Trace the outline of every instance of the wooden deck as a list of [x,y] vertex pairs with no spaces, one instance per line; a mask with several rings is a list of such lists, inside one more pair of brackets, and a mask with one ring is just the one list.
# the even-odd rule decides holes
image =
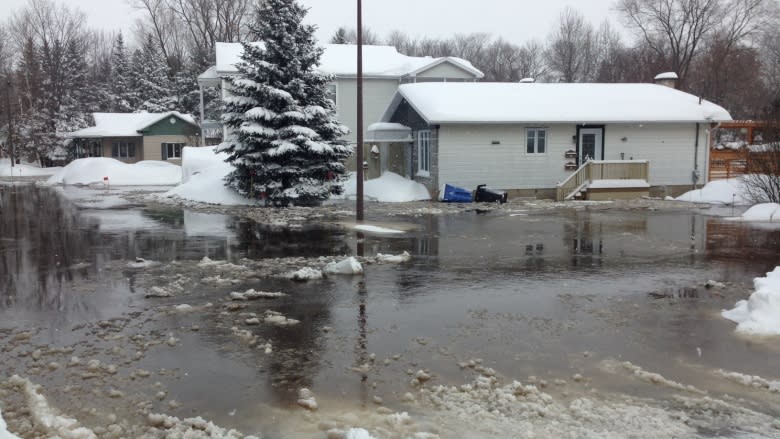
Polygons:
[[[586,189],[591,182],[597,180],[642,180],[647,181],[649,177],[649,161],[589,161],[582,166],[566,180],[562,183],[558,185],[556,199],[560,201],[568,200],[574,198],[577,194]],[[615,186],[616,192],[619,192],[621,188]]]

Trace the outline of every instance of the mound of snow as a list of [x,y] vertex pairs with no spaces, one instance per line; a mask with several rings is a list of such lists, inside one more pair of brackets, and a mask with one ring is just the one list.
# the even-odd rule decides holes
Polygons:
[[54,175],[63,169],[60,167],[42,168],[36,165],[28,163],[23,163],[15,165],[12,168],[10,159],[0,159],[0,177],[23,177],[46,176]]
[[346,439],[375,439],[367,430],[360,428],[354,428],[347,431],[346,435]]
[[213,147],[184,147],[182,154],[182,184],[161,196],[167,198],[175,198],[188,201],[219,205],[251,205],[255,202],[243,197],[224,185],[224,177],[234,170],[233,166],[225,162],[227,155],[222,153],[216,153]]
[[768,222],[776,222],[780,223],[780,204],[774,203],[765,203],[753,206],[740,217],[739,218],[743,221]]
[[331,264],[326,265],[323,271],[328,274],[345,275],[355,275],[362,274],[364,270],[362,266],[359,261],[353,257],[350,257],[342,261],[330,263]]
[[702,188],[688,192],[675,199],[681,201],[711,204],[727,204],[746,205],[751,204],[748,200],[743,197],[744,192],[743,181],[737,178],[732,179],[713,181],[707,184]]
[[756,278],[754,282],[755,292],[746,300],[739,301],[734,309],[722,312],[722,316],[737,323],[737,332],[758,335],[780,335],[780,266],[763,278]]
[[181,167],[170,163],[159,161],[143,161],[133,164],[127,164],[111,158],[100,158],[86,158],[73,161],[47,180],[47,184],[82,185],[103,184],[104,177],[108,177],[109,184],[115,186],[173,186],[181,182]]
[[2,412],[0,409],[0,439],[20,439],[19,437],[11,433],[7,430],[7,425],[3,418],[2,417]]
[[[366,199],[374,201],[385,202],[405,202],[431,200],[430,195],[427,189],[423,185],[391,172],[385,172],[380,178],[369,180],[364,182],[364,194]],[[338,198],[349,199],[355,199],[357,191],[357,186],[356,173],[351,173],[349,179],[344,185],[345,193]]]

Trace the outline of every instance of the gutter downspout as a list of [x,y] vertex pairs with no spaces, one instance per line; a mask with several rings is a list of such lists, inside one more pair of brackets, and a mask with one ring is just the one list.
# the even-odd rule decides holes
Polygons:
[[199,87],[200,109],[200,140],[201,146],[205,146],[205,141],[203,128],[204,120],[204,94],[203,85],[199,83]]

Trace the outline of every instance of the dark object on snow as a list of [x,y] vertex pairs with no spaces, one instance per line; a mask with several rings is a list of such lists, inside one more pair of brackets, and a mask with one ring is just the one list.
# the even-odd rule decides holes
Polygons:
[[468,190],[445,184],[441,192],[440,201],[444,202],[455,203],[468,203],[472,202],[472,193]]
[[481,185],[477,187],[475,198],[475,202],[487,202],[492,203],[497,202],[502,204],[507,202],[508,196],[506,192],[502,192],[488,189],[486,185]]

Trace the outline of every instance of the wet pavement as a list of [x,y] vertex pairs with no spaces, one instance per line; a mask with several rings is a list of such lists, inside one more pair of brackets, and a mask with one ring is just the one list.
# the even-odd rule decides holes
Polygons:
[[[719,311],[750,295],[753,279],[780,265],[780,230],[760,229],[724,221],[722,209],[659,208],[611,209],[604,205],[540,210],[535,203],[518,203],[496,211],[464,210],[456,214],[387,215],[386,210],[368,211],[371,221],[405,224],[401,235],[358,235],[335,221],[306,221],[293,227],[265,225],[237,216],[125,201],[119,194],[27,186],[0,186],[0,341],[4,342],[2,380],[17,373],[42,386],[54,406],[92,427],[104,424],[107,413],[139,423],[148,410],[184,417],[199,415],[223,426],[271,437],[324,437],[321,425],[303,427],[296,401],[299,388],[312,388],[323,411],[359,412],[380,405],[426,417],[424,407],[406,406],[404,394],[416,388],[412,375],[423,368],[432,375],[431,385],[467,383],[475,370],[460,363],[475,359],[505,379],[567,381],[549,392],[565,400],[594,391],[676,403],[669,389],[614,372],[612,363],[625,361],[712,394],[742,400],[740,405],[771,417],[780,416],[779,394],[733,384],[712,372],[720,369],[779,380],[780,346],[776,340],[756,341],[735,336],[734,325],[719,316]],[[363,257],[366,274],[300,282],[279,277],[277,271],[291,271],[352,255]],[[118,373],[85,378],[83,366],[64,367],[72,356],[117,365]],[[241,303],[241,308],[230,308],[229,292],[251,289],[286,293],[282,298]],[[245,322],[270,310],[301,322],[293,326],[249,325]],[[370,263],[376,254],[399,254],[406,250],[413,258],[400,264]],[[716,436],[743,426],[718,424],[700,434]],[[173,292],[172,297],[146,297],[156,286]],[[704,288],[708,279],[725,283],[725,288]],[[180,303],[195,307],[183,313],[174,309]],[[109,390],[120,390],[122,398],[111,397]],[[150,371],[151,377],[139,377],[138,371]],[[219,264],[203,264],[204,256]]]

